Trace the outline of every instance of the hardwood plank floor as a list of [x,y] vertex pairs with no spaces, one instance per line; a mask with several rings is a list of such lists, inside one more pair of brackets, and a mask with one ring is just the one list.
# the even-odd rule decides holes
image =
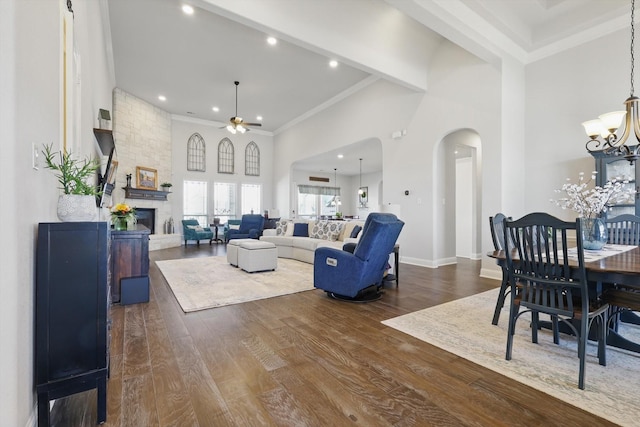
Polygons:
[[[353,304],[332,300],[318,290],[186,314],[182,311],[154,261],[226,254],[224,245],[189,246],[150,252],[151,299],[149,303],[112,307],[111,377],[108,383],[108,410],[106,426],[416,426],[613,425],[606,421],[484,368],[385,326],[380,321],[497,287],[499,282],[478,277],[480,263],[461,259],[457,265],[432,269],[402,264],[400,286],[387,288],[381,300],[366,304]],[[60,427],[94,426],[96,422],[96,393],[89,391],[55,401],[51,424]]]

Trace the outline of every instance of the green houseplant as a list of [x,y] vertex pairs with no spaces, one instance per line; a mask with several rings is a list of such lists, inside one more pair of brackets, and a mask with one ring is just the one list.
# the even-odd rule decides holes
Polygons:
[[96,159],[86,159],[82,160],[74,158],[70,152],[53,152],[52,144],[45,146],[43,151],[46,168],[51,169],[58,181],[63,194],[59,196],[57,209],[58,217],[63,221],[93,221],[97,219],[96,197],[100,194],[98,187],[87,181],[94,176],[100,165]]

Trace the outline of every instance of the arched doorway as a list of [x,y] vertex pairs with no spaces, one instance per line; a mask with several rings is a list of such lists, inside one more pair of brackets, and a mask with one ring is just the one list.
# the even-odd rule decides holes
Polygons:
[[481,259],[481,182],[481,167],[482,163],[481,142],[479,134],[471,129],[460,129],[446,135],[439,143],[436,150],[436,157],[440,160],[437,164],[441,165],[436,171],[436,197],[434,202],[435,212],[434,217],[438,226],[434,227],[436,260],[438,265],[442,265],[455,263],[458,256],[473,259]]

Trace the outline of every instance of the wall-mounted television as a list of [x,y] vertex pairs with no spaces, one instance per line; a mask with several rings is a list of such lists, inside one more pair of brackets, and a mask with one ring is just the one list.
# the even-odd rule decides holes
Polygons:
[[104,156],[108,156],[108,159],[104,173],[98,172],[98,185],[100,193],[96,199],[97,207],[107,207],[111,206],[111,195],[116,183],[116,174],[118,163],[115,159],[115,153],[116,151],[112,131],[101,129],[94,129],[94,134],[98,143],[100,150]]

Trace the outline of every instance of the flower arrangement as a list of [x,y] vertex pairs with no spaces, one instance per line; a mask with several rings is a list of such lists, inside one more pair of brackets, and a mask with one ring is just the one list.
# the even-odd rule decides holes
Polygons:
[[606,182],[604,186],[595,186],[590,189],[587,188],[591,182],[595,180],[597,172],[593,171],[590,179],[586,182],[582,171],[579,175],[578,183],[571,183],[569,177],[561,189],[554,191],[558,193],[565,192],[567,197],[551,201],[563,209],[573,209],[581,218],[594,218],[598,217],[612,205],[624,203],[631,203],[636,190],[625,186],[629,181],[615,178]]
[[113,219],[131,219],[135,218],[135,208],[133,208],[128,205],[123,203],[120,203],[115,205],[111,211],[111,215]]

